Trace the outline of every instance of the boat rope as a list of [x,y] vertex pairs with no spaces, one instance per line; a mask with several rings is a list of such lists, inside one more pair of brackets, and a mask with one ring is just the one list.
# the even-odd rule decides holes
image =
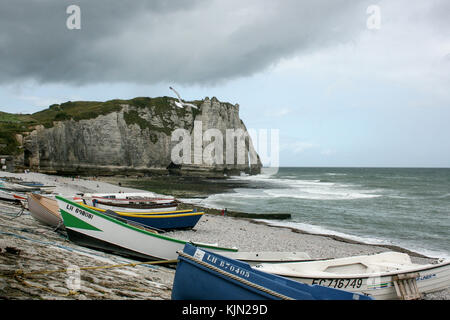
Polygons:
[[56,231],[62,226],[64,226],[64,224],[62,220],[60,220],[57,225],[52,231]]
[[21,216],[22,216],[23,212],[24,214],[25,207],[22,206],[22,209],[17,213],[16,214],[12,219],[15,219]]
[[28,287],[39,289],[47,292],[67,297],[67,296],[76,295],[80,293],[78,291],[68,290],[70,291],[66,294],[62,294],[62,293],[55,290],[53,290],[47,287],[41,286],[34,284],[32,284],[24,280],[17,276],[13,277],[19,282],[24,285]]
[[283,300],[296,300],[292,298],[274,291],[244,279],[240,277],[228,272],[204,262],[200,260],[181,251],[176,252],[181,256],[185,258],[201,265],[205,267],[223,275],[251,287],[269,294],[275,297],[279,298]]
[[[151,261],[131,263],[121,264],[110,265],[96,266],[84,267],[80,267],[79,270],[95,270],[106,269],[126,267],[130,266],[133,267],[144,264],[148,265],[165,264],[174,264],[179,261],[175,258],[174,260],[163,260]],[[28,272],[24,272],[21,268],[14,271],[10,271],[3,273],[5,274],[0,274],[0,277],[7,277],[14,276],[29,277],[33,275],[42,274],[61,273],[69,271],[72,268],[63,268],[65,269],[49,270],[41,270]]]

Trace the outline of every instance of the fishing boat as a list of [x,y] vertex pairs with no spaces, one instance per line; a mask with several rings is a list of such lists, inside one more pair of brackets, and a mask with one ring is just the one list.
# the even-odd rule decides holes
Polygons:
[[0,189],[0,200],[15,201],[23,201],[27,199],[25,194],[12,191],[8,191],[6,190]]
[[[68,236],[70,240],[80,245],[142,260],[173,260],[177,258],[177,251],[182,250],[187,241],[177,239],[165,236],[139,227],[97,211],[83,206],[80,204],[60,196],[56,196],[59,207]],[[235,248],[227,248],[218,246],[214,244],[197,243],[198,246],[214,251],[233,252],[238,250]]]
[[176,199],[172,197],[161,197],[154,193],[150,192],[135,192],[133,193],[88,193],[82,194],[83,198],[91,198],[103,200],[114,201],[126,203],[130,203],[132,201],[151,201],[157,203],[164,203],[176,201]]
[[171,212],[166,212],[145,214],[139,213],[116,212],[109,210],[104,211],[107,212],[112,216],[119,219],[123,219],[133,221],[138,223],[152,228],[156,228],[160,230],[168,230],[191,229],[195,226],[202,216],[203,216],[204,212],[198,212],[194,210],[183,210]]
[[156,203],[148,203],[150,202],[138,203],[136,202],[126,203],[115,201],[116,202],[107,201],[103,201],[96,198],[83,198],[83,203],[92,207],[107,210],[126,212],[135,213],[139,212],[143,213],[156,212],[169,211],[173,211],[177,209],[178,202]]
[[178,261],[172,291],[172,300],[179,300],[301,300],[373,300],[369,297],[361,294],[353,293],[342,290],[316,285],[308,285],[275,275],[267,273],[251,268],[249,264],[220,255],[188,243],[183,250],[178,252]]
[[4,190],[10,191],[25,192],[40,191],[40,188],[38,187],[28,186],[10,182],[6,181],[0,181],[0,188]]
[[255,266],[256,269],[262,271],[286,277],[306,284],[317,284],[329,287],[338,288],[357,293],[362,293],[373,297],[378,300],[403,299],[420,299],[422,294],[442,290],[450,285],[450,260],[440,260],[434,264],[413,264],[408,254],[394,252],[383,252],[383,253],[317,261],[276,264],[262,264]]
[[30,193],[28,195],[28,209],[33,217],[34,218],[42,223],[43,223],[52,227],[64,229],[64,225],[59,209],[58,203],[53,199],[38,194]]
[[0,200],[16,201],[16,200],[13,193],[11,192],[5,191],[7,190],[1,190],[0,188]]
[[48,186],[40,185],[42,186],[33,185],[29,185],[25,182],[15,183],[7,181],[0,181],[0,189],[13,192],[34,192],[51,193],[55,190],[56,186]]
[[101,212],[113,211],[119,214],[124,215],[128,214],[133,215],[147,215],[156,214],[154,215],[161,214],[171,214],[188,213],[192,213],[197,212],[193,209],[174,210],[168,211],[163,210],[161,211],[155,211],[151,210],[141,211],[122,211],[122,208],[114,207],[115,210],[105,209],[100,208],[92,206],[85,204],[83,200],[76,200],[76,203],[77,202],[84,207]]

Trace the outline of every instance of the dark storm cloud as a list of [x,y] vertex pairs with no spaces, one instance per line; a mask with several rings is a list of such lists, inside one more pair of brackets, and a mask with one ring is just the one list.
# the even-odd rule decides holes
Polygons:
[[[378,1],[323,0],[306,2],[294,0],[272,1],[253,0],[241,1],[182,0],[158,1],[80,1],[43,0],[37,1],[3,1],[0,5],[0,82],[4,83],[27,79],[34,79],[43,83],[59,82],[75,84],[106,82],[123,82],[156,83],[162,81],[185,83],[212,83],[253,74],[295,54],[344,42],[350,41],[365,28],[367,6]],[[70,30],[66,28],[66,7],[72,4],[79,5],[81,9],[81,30]]]

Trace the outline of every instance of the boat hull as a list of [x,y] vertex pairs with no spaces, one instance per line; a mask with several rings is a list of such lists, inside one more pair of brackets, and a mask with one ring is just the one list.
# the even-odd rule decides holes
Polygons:
[[0,190],[0,200],[12,201],[16,201],[17,202],[26,200],[26,196],[24,194],[18,193],[14,191]]
[[[125,251],[126,255],[130,255],[139,258],[145,257],[151,260],[172,260],[177,258],[177,251],[182,249],[186,243],[186,241],[168,237],[141,229],[125,223],[96,211],[89,209],[62,197],[56,196],[62,217],[70,240],[81,245],[86,245],[86,241],[82,239],[88,239],[89,246],[105,251],[105,246],[111,248],[124,248],[118,251]],[[203,246],[211,250],[224,251],[238,251],[234,248],[226,248],[205,244]],[[96,239],[93,242],[91,238]]]
[[195,212],[191,213],[171,214],[163,214],[159,215],[155,214],[149,215],[122,215],[118,214],[119,217],[139,223],[149,227],[164,230],[169,230],[190,229],[194,227],[198,222],[203,215],[203,212]]
[[0,200],[14,201],[18,201],[19,200],[15,198],[13,193],[1,190],[0,191]]
[[310,300],[345,300],[360,299],[369,300],[372,298],[336,289],[332,289],[315,285],[308,285],[300,283],[281,277],[252,269],[248,264],[232,259],[227,258],[222,255],[198,248],[190,244],[186,244],[183,251],[179,253],[179,257],[172,292],[172,299],[177,300],[274,300],[287,299]]
[[52,199],[43,199],[44,197],[34,194],[28,194],[28,209],[33,218],[44,224],[54,227],[58,226],[62,229],[64,229],[64,226],[62,218],[59,212],[58,204]]
[[441,261],[437,263],[421,265],[412,263],[408,255],[396,252],[384,252],[377,255],[359,256],[318,261],[280,264],[262,264],[254,267],[259,270],[286,277],[302,283],[313,284],[342,289],[352,292],[369,295],[378,300],[391,300],[400,299],[395,288],[394,277],[401,275],[408,275],[414,278],[417,286],[418,292],[422,294],[441,290],[450,286],[450,261]]
[[[377,300],[395,300],[399,299],[396,292],[394,284],[394,280],[392,275],[377,275],[379,276],[364,277],[317,278],[297,277],[288,276],[290,279],[308,284],[317,284],[334,288],[341,288],[351,292],[367,294]],[[442,290],[446,288],[450,285],[450,263],[445,265],[432,267],[422,270],[411,271],[407,273],[413,273],[418,272],[416,280],[418,291],[423,294]]]

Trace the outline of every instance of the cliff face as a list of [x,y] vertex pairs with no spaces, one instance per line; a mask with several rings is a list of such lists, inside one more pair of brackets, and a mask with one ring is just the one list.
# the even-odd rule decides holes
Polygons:
[[[20,158],[24,165],[42,172],[66,174],[115,174],[160,173],[174,172],[179,174],[208,175],[238,174],[242,172],[255,174],[260,172],[261,165],[250,138],[242,138],[246,147],[244,156],[238,159],[238,152],[227,157],[226,134],[238,130],[247,131],[239,115],[239,106],[220,102],[216,98],[206,99],[198,103],[199,109],[190,107],[178,108],[173,100],[168,99],[168,104],[164,107],[153,105],[136,105],[124,103],[114,111],[90,119],[54,121],[52,127],[37,126],[27,135],[19,137],[24,150]],[[212,150],[211,139],[205,139],[203,135],[207,136],[210,128],[214,134],[223,134],[223,142],[219,138],[213,141],[222,143],[222,149],[216,144],[217,149]],[[173,148],[182,145],[186,148],[180,153],[185,155],[184,162],[174,162]],[[187,134],[184,139],[173,139],[172,132],[178,128]],[[212,154],[215,161],[208,161],[208,154]],[[218,152],[222,153],[222,162]]]

